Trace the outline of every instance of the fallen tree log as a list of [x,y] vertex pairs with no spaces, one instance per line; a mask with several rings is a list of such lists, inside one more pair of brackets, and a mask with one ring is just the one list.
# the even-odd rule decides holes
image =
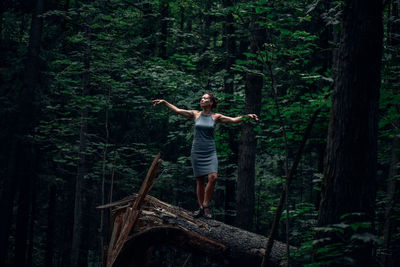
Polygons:
[[[141,212],[138,218],[135,226],[124,244],[122,249],[115,259],[113,266],[146,266],[146,251],[156,246],[165,245],[171,246],[208,257],[211,261],[222,262],[230,266],[259,266],[265,251],[264,247],[267,241],[266,237],[231,226],[215,220],[200,218],[194,218],[191,213],[181,208],[168,204],[148,195],[143,200],[141,207]],[[132,206],[136,198],[136,194],[120,201],[98,207],[99,208],[113,208],[112,213],[114,217],[114,231],[120,231],[119,224],[126,212],[131,212]],[[286,244],[276,241],[273,246],[271,254],[268,261],[268,266],[279,266],[286,252]]]

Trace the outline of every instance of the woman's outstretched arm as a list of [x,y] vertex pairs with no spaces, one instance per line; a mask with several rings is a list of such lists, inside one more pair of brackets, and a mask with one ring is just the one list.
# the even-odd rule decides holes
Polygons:
[[195,114],[194,115],[195,111],[191,110],[187,110],[178,108],[172,104],[171,104],[165,100],[161,99],[156,99],[158,100],[153,100],[153,106],[159,105],[161,104],[165,105],[168,109],[175,113],[180,115],[188,119],[193,119]]
[[255,114],[248,114],[243,116],[231,117],[220,114],[216,114],[216,118],[215,120],[216,122],[228,124],[229,123],[239,123],[243,121],[243,117],[248,117],[254,120],[254,121],[258,121],[259,119],[257,115]]

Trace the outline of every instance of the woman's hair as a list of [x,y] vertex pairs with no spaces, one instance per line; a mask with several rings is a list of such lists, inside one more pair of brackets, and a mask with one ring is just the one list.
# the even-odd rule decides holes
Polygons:
[[216,109],[218,104],[218,100],[212,93],[208,93],[209,92],[205,93],[205,94],[209,95],[210,99],[210,101],[212,102],[212,106],[213,110],[215,107]]

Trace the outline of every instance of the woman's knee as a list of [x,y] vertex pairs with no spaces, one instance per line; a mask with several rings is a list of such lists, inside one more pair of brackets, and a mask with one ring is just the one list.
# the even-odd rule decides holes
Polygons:
[[217,173],[212,173],[208,175],[208,181],[214,183],[216,182],[218,177]]
[[203,176],[199,176],[201,177],[196,177],[196,181],[197,185],[199,185],[200,186],[205,184],[205,177]]

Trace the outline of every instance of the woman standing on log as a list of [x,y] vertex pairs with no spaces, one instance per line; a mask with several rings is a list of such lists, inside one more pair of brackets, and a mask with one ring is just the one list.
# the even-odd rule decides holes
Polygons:
[[[218,168],[218,163],[214,139],[215,123],[238,123],[242,122],[244,116],[230,117],[217,113],[213,113],[212,110],[217,107],[217,99],[212,93],[207,93],[202,96],[200,103],[202,111],[194,110],[188,110],[180,109],[164,100],[153,100],[153,106],[161,104],[165,105],[170,110],[188,119],[193,119],[195,123],[195,130],[191,153],[193,171],[196,178],[197,187],[196,190],[199,207],[199,210],[194,212],[194,217],[199,217],[203,215],[206,218],[212,218],[212,217],[209,211],[209,205],[216,184]],[[246,116],[258,122],[258,118],[256,114],[248,114]],[[205,179],[208,178],[207,186],[205,186]]]

